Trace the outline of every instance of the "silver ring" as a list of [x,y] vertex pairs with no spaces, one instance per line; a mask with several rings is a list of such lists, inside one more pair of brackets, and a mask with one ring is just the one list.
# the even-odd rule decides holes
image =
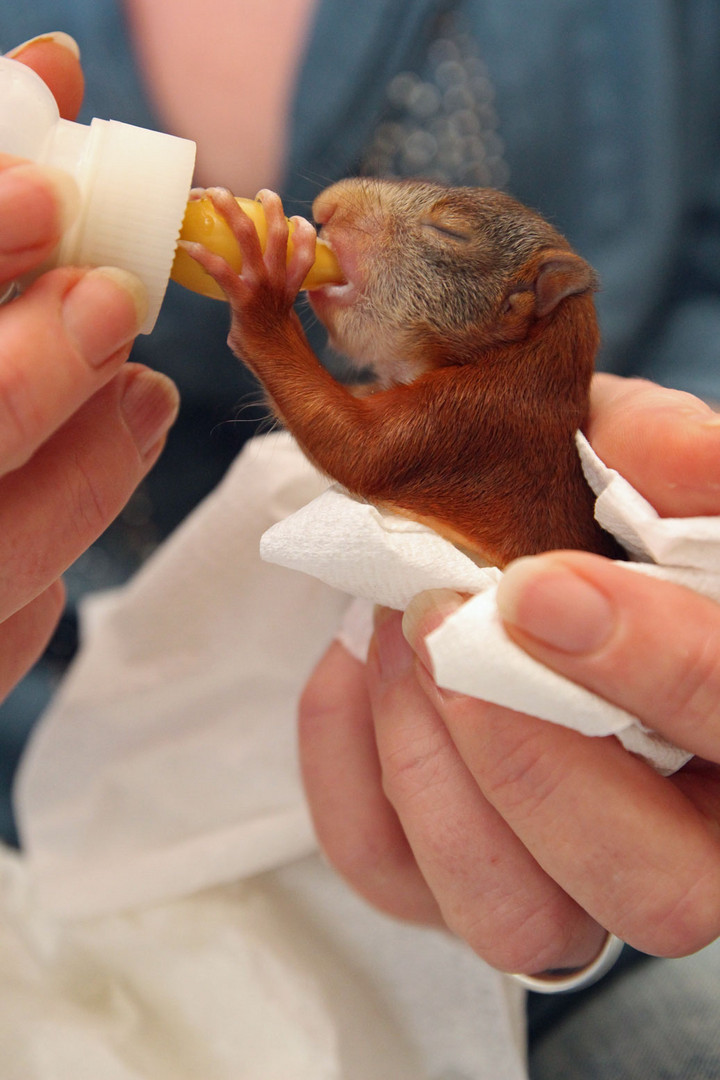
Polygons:
[[0,305],[6,304],[12,301],[15,297],[19,295],[20,290],[16,282],[14,281],[5,286],[4,291],[0,291]]
[[614,966],[624,947],[623,941],[609,932],[605,942],[597,957],[585,967],[565,973],[561,972],[557,973],[549,972],[533,976],[514,973],[509,976],[527,989],[539,993],[550,994],[567,993],[586,988],[597,982]]

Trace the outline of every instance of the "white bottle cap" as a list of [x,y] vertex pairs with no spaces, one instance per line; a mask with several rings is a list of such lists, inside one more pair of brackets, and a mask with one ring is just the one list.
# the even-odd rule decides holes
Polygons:
[[[65,234],[53,259],[55,265],[109,265],[132,271],[144,282],[148,292],[149,312],[140,332],[149,333],[155,324],[166,289],[191,186],[195,157],[195,144],[188,140],[118,122],[94,119],[89,128],[60,120],[54,130],[53,144],[44,158],[45,162],[64,168],[71,144],[79,164],[73,171],[80,188],[82,210]],[[85,145],[79,146],[79,133]]]
[[149,333],[154,326],[165,293],[192,182],[196,146],[192,141],[114,121],[95,119],[87,126],[60,119],[54,98],[38,74],[18,62],[0,56],[0,151],[60,168],[74,177],[80,189],[81,210],[43,270],[59,265],[114,266],[134,272],[147,287],[149,311],[140,332]]

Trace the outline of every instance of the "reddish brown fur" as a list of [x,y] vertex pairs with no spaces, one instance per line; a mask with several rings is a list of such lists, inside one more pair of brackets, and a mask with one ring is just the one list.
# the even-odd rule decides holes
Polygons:
[[380,379],[377,391],[358,398],[323,369],[307,342],[291,306],[293,297],[275,270],[269,274],[260,266],[257,245],[243,224],[236,225],[250,277],[268,278],[243,286],[206,258],[203,265],[220,280],[234,308],[230,344],[260,378],[278,415],[317,466],[356,495],[432,525],[486,561],[502,566],[517,556],[554,548],[582,548],[615,556],[618,548],[593,520],[593,499],[582,474],[573,436],[586,420],[589,385],[599,338],[593,301],[594,273],[547,223],[503,194],[477,189],[445,189],[430,185],[348,181],[327,190],[316,202],[316,214],[341,258],[356,266],[361,286],[353,304],[337,307],[318,302],[319,314],[327,319],[332,336],[356,361],[373,363]]

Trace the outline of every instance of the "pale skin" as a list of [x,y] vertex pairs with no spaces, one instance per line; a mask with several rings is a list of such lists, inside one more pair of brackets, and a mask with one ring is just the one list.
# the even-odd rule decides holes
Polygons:
[[125,0],[125,8],[145,79],[164,129],[194,140],[198,143],[196,179],[201,184],[224,183],[238,195],[250,195],[262,185],[275,186],[281,181],[288,137],[288,123],[297,71],[316,6],[316,0],[215,0],[211,10],[194,0],[176,0],[171,4],[159,4],[154,0]]
[[[177,412],[178,394],[170,380],[141,366],[125,363],[146,304],[141,283],[131,275],[66,268],[44,274],[20,297],[0,308],[0,564],[3,569],[0,596],[0,696],[5,696],[43,650],[63,607],[62,573],[112,521],[160,454],[166,433]],[[34,165],[0,155],[0,292],[18,276],[42,264],[59,239],[62,219],[74,211],[74,195],[57,176]],[[50,85],[66,118],[73,118],[82,98],[82,73],[76,57],[65,44],[43,41],[22,50],[17,57],[38,71]]]
[[[434,686],[422,639],[464,599],[449,592],[417,597],[405,614],[379,610],[367,664],[361,664],[335,642],[321,660],[300,702],[300,752],[304,780],[319,840],[330,862],[370,902],[393,916],[448,927],[489,963],[503,970],[531,973],[582,966],[595,957],[608,929],[643,951],[671,957],[697,950],[720,934],[720,609],[716,603],[679,587],[630,573],[615,562],[581,552],[554,552],[510,563],[498,596],[510,635],[533,656],[638,716],[648,726],[698,756],[679,773],[666,779],[626,752],[614,738],[596,739]],[[701,400],[644,382],[604,375],[595,377],[587,436],[603,459],[626,476],[665,516],[716,515],[720,510],[720,417]],[[277,198],[262,192],[270,228],[264,257],[244,217],[222,192],[213,198],[234,222],[243,244],[244,267],[238,278],[209,253],[193,252],[226,290],[234,315],[230,341],[241,353],[260,331],[268,338],[298,331],[290,306],[312,256],[305,230],[299,235],[296,253],[285,269],[286,230]],[[282,403],[282,378],[261,371],[272,397]],[[259,307],[267,317],[257,326]]]

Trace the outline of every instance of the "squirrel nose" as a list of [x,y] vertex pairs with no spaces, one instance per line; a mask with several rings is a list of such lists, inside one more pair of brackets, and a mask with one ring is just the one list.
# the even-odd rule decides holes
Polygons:
[[314,200],[312,208],[313,218],[318,225],[327,225],[336,211],[338,206],[338,198],[333,186],[324,190]]

